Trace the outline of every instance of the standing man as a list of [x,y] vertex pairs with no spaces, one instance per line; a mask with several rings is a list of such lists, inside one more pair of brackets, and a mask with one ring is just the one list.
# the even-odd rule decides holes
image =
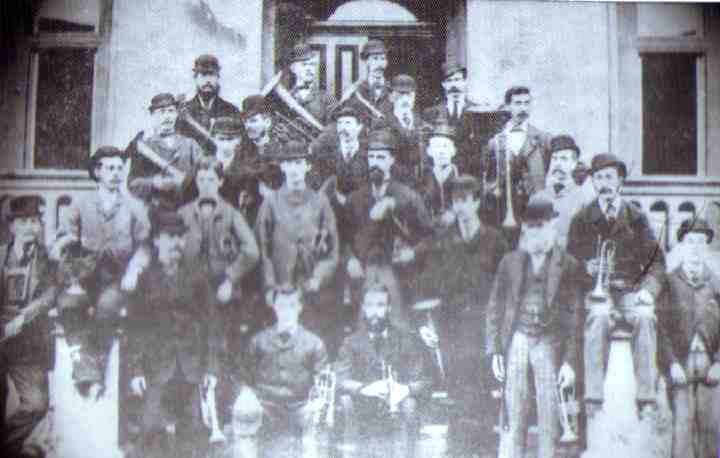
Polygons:
[[342,309],[333,285],[339,257],[339,243],[335,217],[326,195],[313,190],[306,184],[306,177],[311,168],[308,155],[308,147],[303,143],[291,141],[282,148],[276,159],[285,178],[283,185],[278,191],[265,198],[259,211],[255,230],[260,247],[263,284],[266,295],[266,303],[271,304],[272,291],[280,286],[289,284],[305,293],[307,306],[301,319],[304,326],[321,337],[332,356],[337,350],[341,336],[338,324]]
[[521,458],[525,456],[529,422],[530,383],[534,384],[537,405],[538,441],[537,458],[554,458],[559,431],[557,391],[574,385],[575,378],[578,313],[582,305],[576,274],[578,262],[555,244],[555,232],[552,224],[553,210],[551,202],[540,197],[533,197],[527,205],[522,223],[522,247],[506,255],[500,262],[489,299],[487,316],[486,349],[488,356],[492,357],[492,371],[496,379],[504,385],[504,402],[509,430],[506,443],[500,442],[509,458]]
[[360,110],[367,119],[379,120],[376,114],[386,112],[390,104],[390,96],[391,88],[386,78],[385,73],[388,63],[386,46],[381,40],[371,39],[361,49],[360,58],[365,61],[366,69],[366,78],[356,83],[344,94],[341,103],[345,103],[354,98],[356,102],[356,108]]
[[223,166],[223,170],[228,172],[235,163],[242,162],[241,153],[241,149],[243,145],[243,135],[245,130],[240,115],[234,116],[222,117],[216,118],[211,132],[213,141],[216,146],[214,156]]
[[449,124],[439,123],[434,125],[429,137],[426,152],[429,159],[428,167],[424,169],[419,191],[423,196],[426,207],[429,211],[434,225],[441,228],[448,226],[452,221],[450,209],[452,202],[449,189],[453,180],[461,174],[454,162],[456,156],[455,131]]
[[317,60],[308,44],[300,43],[294,46],[291,53],[291,57],[290,72],[291,76],[290,83],[290,92],[295,100],[299,102],[320,124],[325,125],[330,119],[330,108],[334,103],[333,97],[318,87],[317,74],[319,66]]
[[584,344],[585,384],[585,400],[588,419],[592,419],[602,408],[604,380],[611,332],[618,326],[632,328],[632,349],[637,387],[637,404],[642,419],[652,421],[656,410],[656,396],[655,385],[658,378],[657,357],[657,327],[654,307],[664,281],[665,262],[663,252],[658,244],[645,214],[634,206],[621,198],[620,191],[627,174],[626,164],[612,154],[596,154],[591,163],[592,182],[597,198],[575,215],[570,226],[567,249],[585,268],[581,279],[584,293],[591,292],[601,265],[598,256],[605,241],[615,248],[610,270],[609,295],[615,307],[607,308],[602,302],[597,306],[589,306],[585,321]]
[[708,269],[703,262],[715,232],[704,219],[687,219],[681,224],[677,235],[678,243],[672,250],[680,250],[681,264],[668,275],[662,299],[659,303],[658,316],[662,337],[661,351],[663,368],[669,375],[673,413],[673,457],[703,458],[718,455],[717,428],[713,415],[718,415],[718,406],[713,404],[713,392],[720,380],[720,282],[715,274]]
[[126,152],[131,162],[131,168],[128,177],[128,188],[134,195],[153,207],[160,207],[171,210],[175,210],[192,199],[194,192],[191,186],[193,181],[191,172],[193,167],[204,154],[197,142],[193,139],[177,133],[176,126],[178,116],[177,101],[170,93],[162,93],[153,97],[149,109],[153,124],[153,131],[144,131],[139,133],[126,148]]
[[219,356],[222,349],[219,315],[215,309],[214,293],[202,272],[195,270],[191,260],[183,258],[187,228],[179,214],[159,211],[153,215],[153,231],[152,242],[156,256],[143,279],[135,309],[131,311],[130,360],[131,392],[144,399],[141,419],[143,456],[150,458],[162,458],[170,456],[204,456],[208,443],[208,434],[200,415],[201,390],[213,391],[219,376]]
[[[180,106],[180,110],[185,116],[189,116],[197,122],[208,132],[212,132],[216,118],[236,115],[239,111],[236,106],[226,101],[219,96],[220,88],[220,67],[218,59],[214,55],[204,54],[196,58],[192,71],[196,88],[196,95],[190,100]],[[178,125],[178,132],[183,135],[195,139],[198,144],[204,146],[209,154],[215,153],[215,146],[209,139],[195,129],[181,116]]]
[[[508,198],[506,180],[508,167],[510,171],[511,189],[510,199],[516,222],[523,213],[530,195],[545,188],[545,177],[550,154],[550,135],[538,129],[529,123],[532,100],[529,88],[522,86],[513,86],[505,92],[505,109],[510,112],[511,118],[500,133],[496,134],[488,143],[484,171],[487,185],[485,192],[494,194],[490,201],[494,203],[495,207],[493,224],[500,225],[506,216]],[[514,237],[507,237],[515,247],[517,238],[517,228],[507,231]]]
[[[2,276],[0,280],[0,322],[3,342],[0,348],[0,445],[6,456],[27,458],[44,456],[38,450],[25,448],[25,442],[46,413],[48,408],[49,328],[47,318],[43,316],[53,307],[57,293],[55,282],[55,268],[49,259],[42,242],[43,227],[41,222],[40,199],[35,196],[12,197],[9,206],[8,224],[11,237],[9,243],[0,245],[0,261],[2,265]],[[7,401],[9,393],[8,380],[13,382],[20,404],[11,416],[6,417]]]
[[386,126],[397,139],[397,145],[396,156],[397,162],[410,177],[412,182],[419,176],[421,168],[421,160],[422,130],[426,125],[416,107],[416,84],[414,78],[408,75],[397,75],[392,80],[391,105],[387,107],[384,120],[377,123],[377,127]]
[[426,394],[431,384],[431,364],[428,353],[417,336],[395,327],[390,318],[390,304],[388,290],[380,284],[367,285],[363,292],[362,309],[363,325],[343,343],[336,365],[337,383],[345,428],[344,441],[352,440],[360,456],[370,458],[393,457],[414,457],[419,429],[419,398]]

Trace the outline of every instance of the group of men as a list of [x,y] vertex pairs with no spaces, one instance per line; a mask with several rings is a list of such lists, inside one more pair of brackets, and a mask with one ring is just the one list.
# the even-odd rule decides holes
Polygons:
[[[269,94],[249,95],[239,109],[219,97],[220,62],[213,55],[198,56],[193,69],[198,94],[186,103],[165,92],[152,98],[149,107],[153,128],[139,133],[124,150],[105,145],[91,155],[87,169],[98,188],[63,211],[54,244],[45,251],[39,198],[27,196],[12,198],[9,207],[10,244],[3,246],[1,368],[19,393],[20,407],[4,424],[4,447],[15,456],[39,456],[25,440],[47,409],[47,311],[54,307],[73,349],[73,384],[84,397],[103,397],[107,354],[114,330],[126,321],[130,394],[142,399],[139,421],[141,456],[205,456],[216,424],[230,434],[237,456],[299,456],[318,445],[317,432],[328,427],[344,446],[337,449],[360,456],[414,456],[423,411],[434,388],[446,390],[452,403],[449,430],[449,456],[493,455],[496,447],[491,391],[501,384],[508,457],[525,457],[533,394],[538,427],[537,457],[553,458],[559,437],[558,390],[578,386],[589,422],[603,411],[603,385],[610,339],[617,328],[631,330],[639,416],[650,420],[656,409],[656,381],[662,373],[671,379],[675,421],[674,457],[705,457],[715,447],[707,402],[720,378],[720,285],[701,259],[715,232],[701,218],[686,221],[677,234],[682,263],[666,274],[664,256],[644,213],[619,194],[628,171],[620,158],[604,153],[593,156],[589,171],[579,174],[580,149],[569,135],[550,136],[528,123],[532,98],[527,86],[508,89],[503,109],[510,117],[485,143],[473,125],[475,105],[466,98],[467,69],[451,63],[443,65],[443,101],[421,112],[415,105],[415,81],[406,74],[386,80],[387,50],[382,41],[370,40],[361,52],[368,74],[336,102],[317,87],[317,65],[307,44],[293,48],[288,78],[276,80],[271,104]],[[208,394],[217,398],[216,423],[201,414]],[[298,123],[276,130],[280,110],[293,113]],[[589,172],[595,193],[583,201],[580,183]],[[304,126],[323,126],[310,143]],[[330,411],[340,413],[337,425],[326,419]]]

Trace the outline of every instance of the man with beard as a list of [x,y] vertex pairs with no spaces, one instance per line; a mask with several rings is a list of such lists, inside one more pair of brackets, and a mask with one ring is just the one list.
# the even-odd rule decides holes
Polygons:
[[[79,284],[86,293],[91,306],[96,308],[94,315],[82,324],[83,331],[94,336],[81,342],[80,357],[73,365],[73,379],[82,394],[99,395],[103,388],[105,364],[124,299],[135,290],[140,276],[150,262],[149,238],[150,234],[150,224],[145,206],[137,199],[121,190],[125,175],[126,157],[124,152],[112,146],[99,147],[88,163],[89,176],[98,183],[96,192],[73,200],[72,205],[62,214],[57,234],[57,239],[52,248],[52,256],[59,261],[66,257],[66,248],[73,244],[78,244],[94,257],[95,270]],[[66,284],[67,292],[72,295],[71,284]],[[77,313],[79,310],[62,310],[62,312]]]
[[550,144],[550,161],[548,174],[546,178],[546,188],[536,193],[553,202],[557,216],[555,223],[557,242],[564,249],[567,245],[567,240],[571,219],[582,207],[590,203],[594,196],[587,192],[587,188],[576,182],[578,170],[580,151],[573,138],[568,135],[559,135],[552,138]]
[[[508,250],[507,243],[497,230],[482,223],[477,212],[480,206],[480,183],[469,174],[451,178],[448,190],[451,203],[449,211],[453,221],[451,226],[434,240],[427,256],[428,261],[418,280],[418,298],[439,298],[442,304],[431,313],[437,328],[437,335],[426,326],[420,327],[420,334],[428,347],[441,349],[442,367],[446,377],[442,381],[453,403],[452,414],[449,421],[448,442],[453,457],[469,456],[483,449],[489,453],[493,450],[495,435],[493,431],[494,417],[483,412],[492,401],[489,397],[492,381],[488,379],[490,364],[476,342],[484,340],[485,313],[497,266]],[[472,419],[475,426],[471,432],[463,424],[463,419]]]
[[529,403],[532,399],[530,381],[534,386],[536,395],[538,432],[537,437],[537,458],[554,458],[559,431],[557,390],[574,386],[575,378],[578,315],[582,302],[576,276],[579,265],[575,259],[555,244],[552,202],[535,195],[528,203],[522,223],[522,247],[504,256],[498,267],[487,308],[486,345],[487,356],[492,357],[492,373],[499,382],[504,384],[504,405],[509,429],[506,437],[501,440],[501,456],[520,458],[525,456],[529,422]]
[[[198,57],[194,62],[193,73],[197,92],[195,96],[180,107],[182,113],[190,116],[209,132],[213,129],[213,125],[217,118],[236,115],[239,111],[237,107],[223,99],[219,96],[220,88],[219,82],[220,76],[220,65],[216,56],[205,54]],[[196,140],[199,145],[203,145],[210,154],[215,152],[214,144],[197,131],[181,116],[177,129],[179,133]]]
[[393,324],[390,318],[391,309],[388,290],[379,283],[371,283],[363,290],[362,311],[363,325],[343,342],[335,367],[343,419],[345,446],[349,442],[356,447],[360,457],[414,457],[419,427],[419,401],[427,392],[430,387],[431,364],[428,353],[416,335],[404,331]]
[[706,267],[703,261],[715,233],[704,219],[697,218],[683,221],[678,230],[678,244],[672,249],[680,252],[681,264],[667,276],[667,280],[658,312],[659,323],[661,330],[661,361],[671,383],[671,397],[674,414],[673,423],[673,457],[701,458],[718,455],[713,414],[717,415],[717,408],[713,409],[713,389],[720,381],[720,284],[716,275]]
[[[170,93],[162,93],[153,97],[149,109],[153,124],[153,130],[140,132],[128,145],[126,152],[131,161],[131,167],[128,177],[128,188],[133,194],[153,207],[161,207],[165,209],[173,210],[190,201],[193,197],[191,169],[204,154],[197,142],[193,139],[177,133],[176,126],[178,116],[177,101]],[[143,154],[143,148],[148,148],[168,164],[163,167]],[[173,168],[181,173],[173,173]]]
[[392,322],[404,328],[414,328],[404,302],[407,293],[415,290],[414,280],[417,266],[421,265],[422,251],[432,236],[433,231],[431,219],[420,195],[414,190],[398,181],[394,175],[395,153],[396,148],[392,134],[386,131],[375,131],[370,134],[368,148],[369,181],[351,195],[349,204],[352,216],[352,226],[356,232],[353,237],[352,252],[347,262],[346,268],[351,279],[362,279],[381,282],[388,288],[392,302]]
[[306,297],[306,306],[303,312],[302,322],[305,327],[322,338],[331,356],[335,355],[341,336],[338,322],[342,313],[334,286],[334,282],[339,256],[339,243],[335,217],[327,196],[308,187],[306,177],[311,168],[308,155],[308,147],[303,143],[292,141],[284,145],[276,159],[285,178],[282,188],[264,199],[259,211],[255,228],[261,252],[261,266],[264,288],[267,293],[266,303],[270,303],[272,291],[282,285],[288,284],[302,290]]
[[385,77],[385,72],[388,64],[387,55],[387,49],[382,41],[374,39],[370,39],[363,47],[360,54],[361,59],[366,62],[367,75],[366,79],[359,81],[351,87],[347,94],[343,94],[343,99],[350,100],[354,97],[360,100],[355,105],[358,110],[364,114],[367,119],[372,119],[374,116],[370,108],[365,105],[368,104],[381,113],[388,110],[390,103],[389,97],[391,89]]
[[[0,246],[0,259],[2,266],[0,281],[0,323],[3,341],[0,353],[0,444],[5,456],[13,458],[37,457],[44,456],[40,451],[28,448],[25,442],[46,413],[48,406],[48,380],[47,376],[49,356],[48,321],[43,316],[53,307],[57,293],[54,265],[49,259],[42,243],[42,227],[39,198],[35,196],[12,197],[9,204],[8,225],[11,238],[9,242]],[[10,415],[6,413],[10,380],[13,384],[19,400],[18,408]]]
[[330,115],[329,108],[334,105],[333,97],[320,89],[317,82],[318,62],[309,45],[301,43],[294,46],[291,53],[291,63],[289,67],[291,76],[290,83],[290,93],[320,124],[324,125],[329,121]]
[[419,176],[421,168],[421,142],[422,130],[426,125],[415,106],[416,96],[416,84],[414,78],[408,75],[398,75],[392,79],[392,91],[390,96],[391,104],[386,110],[384,120],[376,123],[376,128],[387,128],[397,139],[396,157],[398,164],[409,177],[411,183]]
[[618,327],[632,329],[631,341],[637,387],[636,399],[641,419],[651,422],[654,418],[656,400],[655,383],[658,378],[657,359],[657,330],[654,306],[664,281],[665,261],[663,251],[658,244],[645,214],[635,206],[624,201],[619,193],[627,174],[626,164],[614,155],[603,153],[596,155],[591,161],[591,176],[597,198],[573,217],[568,237],[567,251],[584,265],[584,274],[581,279],[584,293],[592,291],[600,268],[598,256],[604,243],[609,242],[614,248],[608,292],[614,307],[608,308],[605,300],[593,301],[589,295],[584,337],[585,391],[586,410],[589,422],[602,409],[604,378],[606,372],[611,332]]
[[424,199],[425,205],[429,211],[434,225],[441,229],[452,223],[452,216],[450,209],[452,203],[449,188],[452,182],[459,174],[458,168],[453,161],[456,156],[455,131],[449,124],[437,123],[429,135],[426,152],[430,162],[424,170],[419,190]]
[[143,398],[141,423],[142,433],[142,456],[150,458],[174,456],[191,457],[204,456],[208,442],[208,434],[200,416],[201,390],[213,391],[219,376],[219,358],[222,348],[220,317],[214,307],[213,292],[202,272],[195,270],[190,260],[183,259],[187,228],[179,214],[160,210],[153,214],[152,238],[155,254],[153,261],[143,278],[138,299],[129,315],[131,323],[130,346],[129,352],[132,394]]
[[[506,184],[507,166],[506,161],[510,161],[511,198],[516,222],[523,213],[530,195],[545,188],[545,177],[550,155],[550,135],[538,129],[529,123],[529,119],[532,101],[530,90],[523,86],[513,86],[505,92],[505,109],[510,112],[511,118],[502,130],[491,139],[487,146],[484,171],[487,184],[492,184],[485,189],[486,193],[497,192],[497,199],[491,198],[495,205],[494,217],[492,223],[499,225],[503,222],[507,208]],[[514,231],[507,236],[512,245],[516,245],[518,233]]]

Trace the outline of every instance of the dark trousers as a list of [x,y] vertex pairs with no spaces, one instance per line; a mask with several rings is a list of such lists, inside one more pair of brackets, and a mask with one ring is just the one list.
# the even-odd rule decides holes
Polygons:
[[[0,370],[0,393],[2,397],[0,404],[2,408],[0,413],[4,421],[0,422],[2,438],[0,447],[6,455],[12,457],[18,455],[22,449],[24,443],[47,412],[48,406],[48,383],[46,367],[39,364],[7,364],[2,363]],[[8,379],[13,383],[19,399],[19,407],[10,417],[5,420],[7,405],[7,399],[9,392]]]

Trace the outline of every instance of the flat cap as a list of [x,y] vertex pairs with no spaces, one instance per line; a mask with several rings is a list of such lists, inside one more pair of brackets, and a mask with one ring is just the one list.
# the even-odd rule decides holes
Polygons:
[[332,120],[336,122],[339,118],[346,117],[353,117],[359,122],[364,122],[364,117],[361,110],[359,110],[351,103],[346,103],[332,113]]
[[313,52],[310,46],[306,43],[297,43],[292,49],[290,55],[290,62],[306,61],[312,59],[313,56]]
[[523,216],[523,221],[526,222],[551,221],[556,215],[552,201],[537,194],[530,197]]
[[201,73],[216,73],[220,71],[220,67],[218,59],[213,55],[208,54],[204,54],[197,57],[194,63],[193,71]]
[[551,138],[550,146],[551,154],[558,151],[565,150],[569,149],[575,151],[576,157],[580,157],[580,150],[571,136],[567,135],[558,135]]
[[454,62],[445,62],[441,67],[442,76],[443,80],[448,78],[458,72],[462,72],[464,77],[467,77],[467,71],[466,67],[458,63]]
[[178,102],[172,94],[168,93],[161,93],[156,95],[151,99],[151,103],[149,107],[149,111],[151,112],[160,108],[171,106],[177,106]]
[[212,134],[214,135],[218,134],[231,135],[239,135],[243,132],[244,128],[242,121],[238,116],[225,116],[216,118],[212,128]]
[[125,151],[119,149],[113,146],[101,146],[88,158],[87,163],[87,167],[89,175],[93,180],[97,181],[97,178],[94,172],[94,170],[103,158],[118,157],[124,161],[127,159],[127,155]]
[[241,115],[243,119],[249,118],[257,114],[266,114],[268,111],[268,107],[264,97],[259,94],[255,94],[247,96],[243,101],[241,108]]
[[9,209],[8,220],[12,220],[16,218],[39,216],[41,215],[40,209],[42,205],[42,201],[39,196],[27,195],[11,198],[9,205]]
[[414,78],[405,74],[401,74],[396,76],[392,79],[391,86],[393,91],[402,92],[412,92],[416,90],[416,84]]
[[368,150],[387,150],[394,151],[396,148],[396,140],[394,135],[388,130],[383,129],[373,131],[369,134],[368,143]]
[[592,158],[591,165],[591,169],[590,171],[592,175],[599,170],[605,168],[610,167],[614,167],[618,170],[618,174],[624,178],[627,176],[627,168],[624,162],[614,155],[609,153],[599,153]]
[[714,237],[714,231],[706,220],[701,218],[689,218],[682,222],[676,233],[678,241],[682,241],[686,234],[693,232],[696,233],[702,233],[706,234],[708,239],[707,242],[711,243]]
[[385,45],[382,41],[375,39],[371,39],[362,47],[360,57],[363,59],[367,59],[370,55],[375,54],[387,54],[387,49]]

